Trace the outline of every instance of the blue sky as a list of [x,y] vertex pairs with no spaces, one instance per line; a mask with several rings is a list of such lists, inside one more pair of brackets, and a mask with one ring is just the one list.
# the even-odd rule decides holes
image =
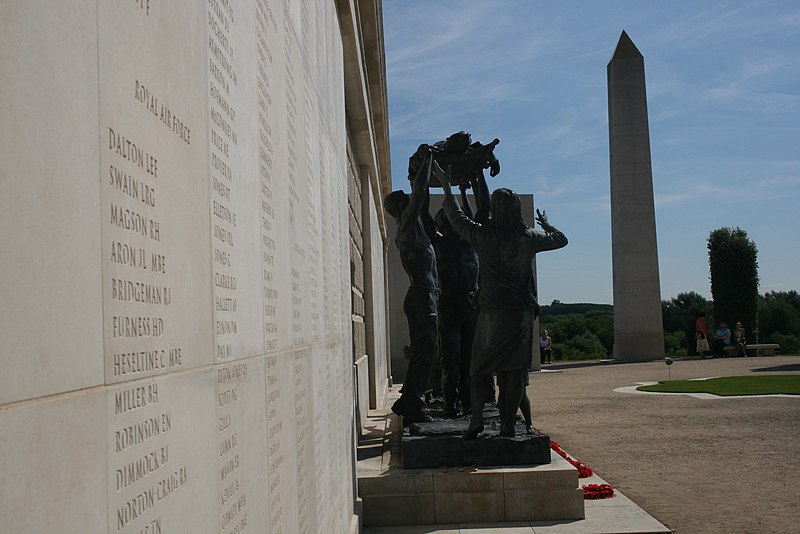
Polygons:
[[497,136],[502,141],[495,151],[502,164],[501,174],[488,180],[490,188],[505,187],[535,195],[536,207],[547,210],[550,221],[571,239],[567,248],[538,256],[539,301],[612,303],[612,284],[606,67],[623,28],[645,57],[662,299],[671,298],[684,291],[695,291],[710,299],[706,240],[710,231],[723,226],[744,228],[759,250],[760,291],[800,290],[800,47],[800,1],[727,2],[711,1],[461,1],[383,0],[389,103],[393,187],[409,190],[406,174],[408,156],[423,142],[433,142],[459,130],[471,131],[474,140],[488,142]]

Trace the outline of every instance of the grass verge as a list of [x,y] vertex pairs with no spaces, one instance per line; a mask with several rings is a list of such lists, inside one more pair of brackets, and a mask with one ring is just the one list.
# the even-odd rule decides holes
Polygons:
[[767,375],[765,376],[745,376],[723,377],[706,380],[686,380],[659,382],[658,384],[638,387],[637,390],[652,392],[681,393],[708,393],[723,396],[734,396],[780,394],[800,395],[800,375]]

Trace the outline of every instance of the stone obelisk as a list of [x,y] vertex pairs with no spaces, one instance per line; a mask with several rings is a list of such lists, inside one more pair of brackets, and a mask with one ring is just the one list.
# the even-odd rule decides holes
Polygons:
[[614,327],[614,356],[616,360],[633,361],[646,361],[664,357],[664,343],[651,161],[643,56],[623,30],[613,56],[607,67],[609,112],[610,184],[612,235]]

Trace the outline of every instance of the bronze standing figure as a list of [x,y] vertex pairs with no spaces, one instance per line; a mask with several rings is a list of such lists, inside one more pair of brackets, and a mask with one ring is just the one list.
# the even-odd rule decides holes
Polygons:
[[429,184],[431,173],[432,158],[429,153],[427,160],[419,167],[411,184],[412,190],[410,197],[402,190],[391,192],[384,200],[384,208],[398,222],[395,240],[403,266],[411,281],[403,305],[409,327],[411,356],[401,397],[392,405],[392,410],[403,417],[404,426],[429,419],[423,411],[428,376],[437,348],[438,326],[438,278],[435,253],[431,238],[435,229],[432,224],[422,224],[431,217],[424,218],[420,216],[429,209]]
[[446,177],[441,180],[445,195],[444,208],[446,216],[457,233],[474,247],[479,257],[481,276],[478,300],[479,311],[470,365],[472,417],[465,439],[473,439],[483,431],[482,411],[486,393],[487,375],[497,371],[500,394],[501,436],[514,437],[516,414],[522,399],[526,377],[531,361],[535,312],[537,306],[533,285],[532,260],[537,252],[561,248],[567,245],[566,235],[548,223],[546,213],[537,212],[537,220],[545,233],[526,226],[522,218],[520,199],[513,191],[503,188],[496,190],[491,196],[489,221],[484,225],[473,221],[464,214],[453,197],[449,182],[451,172],[449,168]]

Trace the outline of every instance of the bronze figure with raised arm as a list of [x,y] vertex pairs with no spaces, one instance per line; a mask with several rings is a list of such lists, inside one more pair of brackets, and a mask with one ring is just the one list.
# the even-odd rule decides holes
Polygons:
[[487,375],[497,371],[500,394],[501,436],[513,437],[515,433],[515,420],[525,386],[525,380],[532,359],[533,323],[537,306],[533,285],[532,261],[536,253],[561,248],[567,245],[567,238],[561,231],[549,224],[546,213],[537,211],[537,220],[543,229],[543,233],[527,226],[522,219],[520,199],[517,194],[506,188],[496,189],[491,196],[488,222],[482,224],[473,221],[462,212],[453,196],[449,182],[451,172],[449,167],[445,179],[441,180],[445,195],[444,211],[453,229],[476,249],[479,258],[481,277],[478,301],[479,311],[470,364],[472,417],[464,439],[475,439],[483,430],[482,410],[486,394]]
[[423,209],[427,211],[432,160],[430,154],[425,164],[420,166],[411,184],[412,192],[410,196],[401,190],[390,193],[384,200],[384,208],[396,221],[397,227],[395,240],[403,267],[410,279],[410,285],[402,306],[407,317],[410,337],[411,355],[401,397],[392,405],[392,410],[403,417],[404,426],[429,419],[423,410],[426,388],[431,365],[437,349],[438,323],[438,278],[435,253],[429,232],[434,231],[429,215],[422,217]]
[[[439,305],[440,329],[440,344],[443,376],[444,416],[450,418],[458,416],[458,400],[464,413],[468,414],[471,406],[469,389],[470,385],[469,369],[471,357],[471,349],[477,315],[477,311],[474,300],[478,287],[478,277],[479,267],[477,254],[471,245],[459,237],[451,227],[442,208],[436,214],[435,220],[437,232],[434,242],[440,286]],[[473,217],[467,194],[468,182],[460,185],[463,210],[469,218]]]

